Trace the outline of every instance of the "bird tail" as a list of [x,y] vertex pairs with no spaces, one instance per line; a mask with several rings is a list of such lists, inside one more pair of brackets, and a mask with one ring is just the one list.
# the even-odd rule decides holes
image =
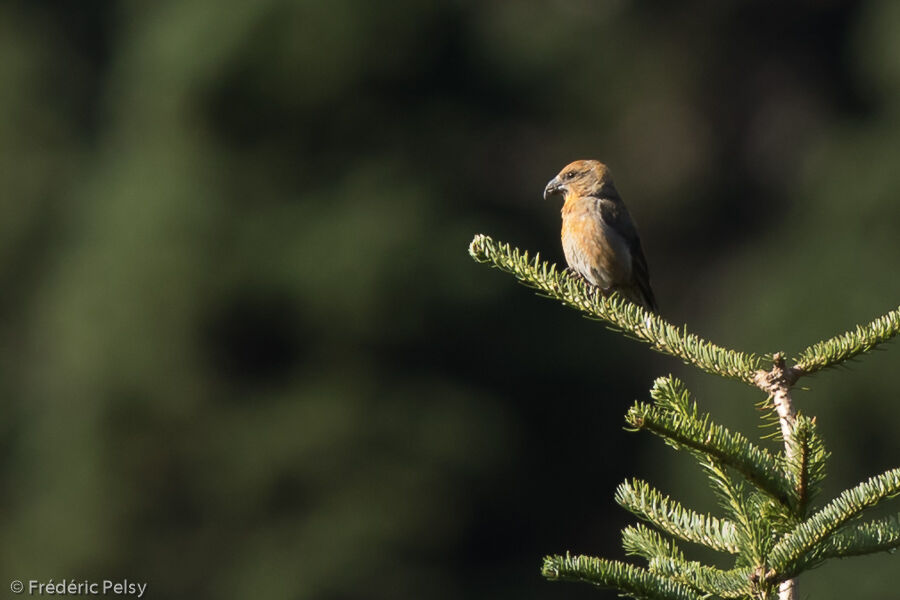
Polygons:
[[633,286],[615,288],[619,293],[632,302],[640,306],[653,313],[658,313],[658,307],[653,293],[649,286],[640,286],[637,285]]

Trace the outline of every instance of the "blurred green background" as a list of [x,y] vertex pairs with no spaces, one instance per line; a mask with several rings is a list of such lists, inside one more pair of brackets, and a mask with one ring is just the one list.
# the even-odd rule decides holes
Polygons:
[[[882,1],[708,2],[521,0],[507,2],[315,0],[83,2],[9,0],[0,4],[0,474],[0,574],[4,579],[125,578],[148,583],[151,598],[465,598],[568,599],[617,597],[579,584],[546,584],[538,574],[542,555],[567,551],[623,558],[617,531],[632,519],[611,501],[615,486],[628,475],[642,476],[703,509],[715,508],[697,467],[650,436],[624,433],[622,415],[635,398],[645,398],[654,378],[671,372],[685,379],[705,410],[755,436],[758,392],[686,368],[536,295],[467,257],[467,243],[481,232],[560,261],[558,206],[540,198],[545,183],[569,160],[595,157],[608,163],[640,229],[662,315],[722,344],[746,350],[791,352],[894,308],[900,301],[900,2]],[[900,462],[897,346],[841,370],[816,376],[797,402],[817,417],[833,455],[825,497]],[[884,555],[829,564],[800,579],[805,597],[888,598],[900,559]]]

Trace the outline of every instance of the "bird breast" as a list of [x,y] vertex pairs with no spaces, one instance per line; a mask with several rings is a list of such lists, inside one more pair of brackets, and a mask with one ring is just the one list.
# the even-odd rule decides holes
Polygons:
[[566,200],[562,210],[562,244],[566,260],[569,266],[593,284],[607,290],[615,286],[629,285],[631,281],[631,254],[625,239],[603,220],[600,204],[603,200],[592,197],[581,197],[574,200]]

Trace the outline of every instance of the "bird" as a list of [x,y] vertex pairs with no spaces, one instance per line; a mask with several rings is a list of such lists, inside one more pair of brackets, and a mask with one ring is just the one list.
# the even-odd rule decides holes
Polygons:
[[658,313],[658,308],[650,283],[648,267],[636,227],[614,184],[608,166],[596,160],[577,160],[565,166],[544,188],[544,200],[561,196],[564,201],[561,211],[562,219],[561,241],[566,261],[570,269],[607,295],[614,292],[654,313]]

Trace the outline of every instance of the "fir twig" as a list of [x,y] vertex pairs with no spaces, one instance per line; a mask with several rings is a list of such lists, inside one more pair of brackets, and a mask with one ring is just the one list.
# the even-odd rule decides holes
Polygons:
[[804,516],[810,501],[819,491],[819,486],[825,475],[825,462],[829,454],[825,449],[824,442],[817,432],[814,419],[808,418],[802,415],[797,415],[790,439],[786,441],[796,452],[787,453],[786,470],[791,480],[791,494],[798,516]]
[[738,553],[742,550],[738,529],[733,522],[687,509],[641,480],[634,479],[620,484],[616,491],[615,498],[616,502],[634,514],[666,532],[687,541],[704,545],[718,551]]
[[625,332],[636,339],[648,344],[657,351],[677,357],[706,371],[755,385],[754,376],[764,362],[763,356],[725,349],[673,325],[616,294],[605,296],[592,286],[566,272],[561,272],[556,265],[540,260],[539,254],[532,258],[527,253],[504,243],[497,243],[488,236],[476,235],[470,244],[469,253],[478,262],[489,263],[503,271],[514,275],[521,283],[537,289],[540,293],[606,322],[613,328]]
[[696,561],[679,561],[666,557],[662,557],[653,560],[649,567],[651,571],[668,577],[704,594],[704,596],[713,595],[725,598],[748,598],[754,591],[751,578],[754,569],[750,567],[735,568],[728,571],[704,565]]
[[675,448],[685,447],[704,454],[737,470],[761,490],[782,502],[786,502],[793,492],[791,482],[783,475],[780,461],[767,450],[751,443],[742,435],[710,422],[708,415],[700,420],[695,406],[678,408],[687,396],[687,391],[682,382],[670,376],[656,380],[651,394],[656,401],[656,406],[638,402],[627,413],[626,420],[634,428],[648,430],[664,439]]
[[822,559],[830,558],[856,556],[885,551],[893,551],[900,547],[900,514],[895,514],[890,516],[865,523],[851,525],[840,530],[831,537],[820,554]]
[[627,554],[641,556],[649,562],[656,558],[664,557],[680,561],[685,561],[684,554],[674,541],[665,538],[658,532],[638,523],[637,525],[625,527],[622,532],[622,544]]
[[770,567],[778,574],[780,579],[786,579],[799,573],[806,563],[803,559],[807,554],[814,552],[817,547],[850,520],[858,515],[864,510],[875,505],[886,498],[900,494],[900,468],[896,468],[874,477],[847,490],[804,522],[798,525],[773,548],[769,558]]
[[835,366],[890,340],[900,333],[900,306],[884,315],[875,319],[866,325],[858,325],[855,329],[814,344],[803,350],[795,360],[795,366],[805,374],[813,373],[823,369]]
[[605,588],[613,588],[633,597],[651,600],[700,600],[702,596],[694,592],[687,586],[672,579],[637,566],[625,563],[586,556],[567,556],[545,556],[542,571],[543,576],[550,580],[573,580],[587,582]]

